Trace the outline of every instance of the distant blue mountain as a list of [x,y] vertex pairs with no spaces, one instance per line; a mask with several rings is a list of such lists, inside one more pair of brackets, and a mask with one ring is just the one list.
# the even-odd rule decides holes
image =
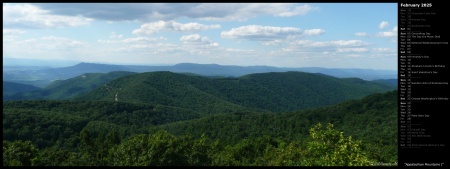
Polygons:
[[35,86],[24,84],[12,82],[3,81],[3,99],[6,99],[4,98],[14,94],[22,92],[37,91],[42,89]]
[[323,74],[340,78],[359,78],[365,80],[388,79],[393,79],[397,78],[397,71],[391,70],[356,69],[334,68],[305,67],[303,68],[288,68],[265,66],[236,66],[212,64],[181,63],[171,66],[147,66],[125,65],[115,65],[91,63],[80,63],[73,66],[56,68],[50,68],[38,70],[17,72],[13,73],[3,72],[3,78],[8,77],[5,80],[18,82],[19,81],[23,83],[28,79],[38,79],[42,86],[42,80],[47,80],[48,84],[55,80],[62,80],[74,77],[86,73],[106,73],[114,71],[127,71],[140,73],[145,72],[164,71],[168,71],[176,73],[191,73],[206,76],[238,77],[250,74],[258,73],[294,71]]

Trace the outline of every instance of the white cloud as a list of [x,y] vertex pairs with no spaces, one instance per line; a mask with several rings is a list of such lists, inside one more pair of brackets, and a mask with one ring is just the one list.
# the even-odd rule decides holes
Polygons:
[[249,53],[255,52],[255,50],[248,50],[242,49],[230,48],[226,48],[225,51],[230,52],[240,52],[238,53],[242,52]]
[[[396,26],[391,29],[391,30],[379,32],[374,34],[369,34],[365,32],[359,32],[355,33],[356,36],[365,37],[374,37],[385,38],[389,38],[391,42],[397,43],[398,30],[397,26]],[[384,28],[389,25],[387,22],[383,21],[380,25],[380,29],[382,27]]]
[[173,21],[156,21],[158,22],[154,22],[143,24],[139,29],[135,29],[132,34],[153,34],[162,31],[187,32],[201,31],[203,30],[212,29],[216,29],[220,28],[220,25],[207,25],[201,24],[194,22],[192,22],[184,24]]
[[321,29],[313,29],[309,30],[305,30],[303,34],[304,35],[309,36],[313,36],[320,35],[325,33],[325,30]]
[[398,32],[397,30],[397,26],[396,26],[390,31],[380,32],[375,35],[378,37],[385,37],[390,38],[397,37]]
[[11,50],[15,50],[19,49],[24,52],[26,52],[25,51],[30,53],[37,52],[41,53],[42,52],[49,52],[60,51],[65,50],[66,51],[83,47],[87,46],[85,45],[87,44],[80,41],[79,41],[66,38],[51,36],[47,36],[39,38],[34,38],[22,40],[16,40],[11,42],[5,49]]
[[3,34],[22,34],[27,32],[22,30],[16,29],[3,29]]
[[118,40],[97,40],[97,42],[102,43],[130,43],[147,42],[154,42],[167,40],[167,38],[163,37],[156,38],[144,37],[137,37],[133,38],[130,38]]
[[162,37],[157,38],[141,37],[137,37],[135,38],[128,38],[123,40],[123,42],[127,43],[140,42],[153,42],[158,41],[167,40],[166,38]]
[[110,38],[121,38],[124,36],[122,34],[118,35],[114,32],[112,32],[110,36]]
[[10,41],[4,45],[4,54],[7,56],[11,56],[23,58],[27,58],[54,59],[66,59],[71,60],[80,56],[86,56],[87,53],[90,53],[95,50],[89,49],[89,45],[84,42],[67,38],[54,36],[45,36],[45,37],[26,39],[17,39]]
[[308,4],[284,3],[122,3],[118,4],[112,3],[93,3],[85,4],[81,3],[75,4],[47,3],[34,4],[43,9],[59,15],[74,16],[82,16],[100,20],[115,21],[122,21],[127,20],[132,21],[136,20],[141,21],[168,20],[172,20],[183,17],[195,19],[222,21],[242,21],[259,16],[268,15],[282,17],[288,17],[300,15],[304,15],[318,8]]
[[275,40],[267,41],[263,41],[262,44],[268,46],[278,45],[282,43],[283,41],[276,39]]
[[184,45],[195,46],[213,46],[215,47],[220,45],[216,42],[211,41],[208,37],[201,37],[201,36],[197,34],[193,34],[193,35],[182,36],[180,39],[180,40]]
[[233,28],[228,31],[222,31],[220,35],[224,38],[237,39],[243,39],[255,41],[260,41],[264,45],[278,45],[284,42],[289,41],[295,40],[299,37],[308,36],[315,36],[320,35],[325,33],[325,30],[321,29],[312,29],[303,31],[299,28],[291,27],[275,27],[271,26],[251,25],[243,26],[237,28]]
[[182,36],[180,39],[183,45],[183,50],[188,52],[192,54],[203,55],[208,55],[215,51],[216,53],[219,49],[219,43],[215,42],[214,42],[207,37],[205,36],[203,37],[198,34],[191,34],[193,35]]
[[336,51],[337,52],[341,53],[346,52],[354,52],[359,53],[366,52],[370,51],[366,48],[337,48]]
[[194,34],[192,35],[182,36],[180,39],[181,42],[186,45],[198,45],[215,46],[219,46],[219,43],[211,41],[212,40],[208,39],[209,38],[205,36],[203,37],[198,34]]
[[380,29],[383,29],[389,26],[389,23],[386,21],[382,21],[379,26]]
[[294,9],[290,11],[283,12],[278,14],[276,14],[276,16],[280,16],[287,17],[299,15],[304,15],[311,11],[314,8],[310,5],[306,4],[305,5],[299,6],[294,7]]
[[397,52],[397,48],[373,48],[372,50],[375,52],[381,52],[392,53],[396,53]]
[[396,37],[397,36],[397,32],[389,31],[385,31],[387,32],[380,32],[376,35],[379,37]]
[[298,45],[305,47],[358,47],[365,46],[369,45],[369,43],[361,41],[362,40],[346,40],[328,41],[316,42],[308,40],[300,40],[298,41],[293,44]]
[[358,32],[354,34],[357,36],[365,37],[369,35],[368,34],[364,32]]
[[261,41],[270,40],[278,38],[285,38],[289,35],[301,34],[302,32],[299,28],[289,27],[277,27],[267,26],[251,25],[247,25],[249,26],[244,26],[236,28],[234,28],[229,31],[225,31],[221,32],[221,36],[224,38],[245,39]]
[[369,51],[366,47],[370,45],[370,43],[359,40],[347,40],[325,41],[320,41],[302,40],[298,40],[292,42],[288,44],[288,46],[282,48],[281,51],[289,53],[293,52],[297,53],[301,53],[304,55],[311,55],[324,56],[324,54],[331,56],[331,55],[335,55],[339,53],[356,53],[367,52]]
[[397,32],[398,30],[397,31],[398,27],[396,25],[392,30],[392,31]]
[[74,47],[78,47],[83,46],[86,44],[84,43],[79,41],[73,40],[66,38],[57,37],[53,36],[45,36],[47,37],[42,37],[41,40],[44,41],[44,44],[42,44],[48,46],[46,47],[55,48],[61,48]]
[[41,8],[28,4],[13,4],[15,5],[7,4],[3,4],[3,21],[4,27],[20,28],[50,28],[71,27],[89,24],[93,20],[89,18],[85,18],[78,16],[73,16],[53,15],[50,11],[41,9]]

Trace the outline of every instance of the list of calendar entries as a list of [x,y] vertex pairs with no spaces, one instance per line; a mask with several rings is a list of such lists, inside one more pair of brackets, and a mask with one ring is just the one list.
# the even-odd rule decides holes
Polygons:
[[[447,145],[442,141],[444,129],[435,125],[443,122],[445,116],[442,111],[442,107],[448,107],[448,88],[447,62],[441,52],[442,51],[448,50],[448,37],[446,33],[442,31],[442,26],[436,22],[439,19],[446,20],[444,11],[434,9],[438,4],[430,3],[399,3],[399,27],[398,38],[399,44],[398,48],[399,82],[399,149],[426,149],[430,148],[439,149],[443,149]],[[427,156],[424,154],[416,153],[420,156]]]

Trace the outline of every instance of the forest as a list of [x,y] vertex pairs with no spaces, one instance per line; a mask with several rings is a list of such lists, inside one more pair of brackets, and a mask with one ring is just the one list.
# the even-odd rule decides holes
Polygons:
[[91,80],[95,87],[83,82],[78,83],[92,88],[72,98],[60,99],[17,100],[3,101],[3,166],[9,166],[372,166],[382,164],[396,165],[397,157],[397,92],[392,86],[351,78],[340,79],[325,75],[295,72],[251,74],[237,78],[208,78],[194,75],[165,72],[154,73],[121,73],[101,83],[97,80]]

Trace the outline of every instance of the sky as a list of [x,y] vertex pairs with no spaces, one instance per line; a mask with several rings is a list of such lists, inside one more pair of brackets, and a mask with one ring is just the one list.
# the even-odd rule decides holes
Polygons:
[[84,62],[129,65],[171,65],[179,63],[192,63],[248,66],[263,65],[281,67],[365,68],[374,69],[397,70],[397,3],[167,3],[74,3],[3,3],[3,58],[20,58],[50,60],[67,60]]

